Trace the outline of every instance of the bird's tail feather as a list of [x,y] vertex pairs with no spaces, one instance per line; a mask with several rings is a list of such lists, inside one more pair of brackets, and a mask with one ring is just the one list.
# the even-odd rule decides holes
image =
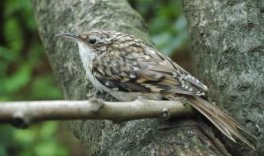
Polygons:
[[254,145],[253,145],[241,134],[240,134],[239,130],[241,130],[245,132],[254,138],[257,138],[248,131],[241,125],[237,122],[230,116],[215,106],[211,104],[207,101],[200,97],[196,96],[188,96],[187,99],[190,104],[197,110],[202,114],[226,136],[233,141],[236,142],[236,138],[240,140],[246,144],[250,147],[254,149],[255,149]]

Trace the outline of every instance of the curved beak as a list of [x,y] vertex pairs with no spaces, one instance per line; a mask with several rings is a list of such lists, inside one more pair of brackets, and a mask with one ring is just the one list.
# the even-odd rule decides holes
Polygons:
[[79,35],[72,33],[59,33],[61,34],[56,34],[55,37],[57,38],[58,37],[62,37],[74,39],[80,39],[79,36]]

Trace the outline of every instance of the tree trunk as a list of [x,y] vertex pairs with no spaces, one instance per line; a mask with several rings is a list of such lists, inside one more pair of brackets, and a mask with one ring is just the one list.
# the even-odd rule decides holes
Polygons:
[[[83,1],[77,0],[73,1],[63,0],[58,1],[42,0],[33,0],[33,4],[36,18],[39,25],[39,32],[55,76],[59,80],[64,93],[65,98],[74,100],[81,99],[88,99],[95,95],[107,100],[114,100],[106,94],[97,94],[85,77],[84,71],[81,65],[76,45],[74,43],[64,40],[55,40],[53,35],[63,32],[74,32],[78,33],[95,29],[120,31],[135,35],[145,41],[146,44],[152,44],[147,33],[146,26],[141,16],[132,9],[125,0],[97,0]],[[168,122],[161,119],[146,119],[144,120],[138,120],[120,123],[113,123],[109,121],[71,121],[72,132],[80,139],[85,146],[88,155],[188,155],[228,155],[228,153],[219,141],[215,137],[211,129],[200,121],[184,119],[172,119]],[[220,73],[215,72],[210,72],[211,77]],[[214,62],[205,61],[208,67]],[[205,75],[206,80],[210,81],[209,76]],[[250,55],[261,55],[259,52]],[[211,86],[212,83],[206,82]],[[211,91],[211,98],[213,96]]]
[[257,151],[248,151],[225,139],[224,140],[230,152],[235,155],[264,155],[264,96],[264,7],[264,1],[258,0],[235,1],[231,0],[220,1],[212,0],[198,0],[194,1],[188,0],[184,0],[184,7],[185,13],[189,26],[189,30],[192,40],[192,46],[194,57],[196,61],[197,72],[204,81],[209,87],[209,95],[210,99],[220,105],[224,108],[243,125],[257,136],[258,140],[253,142],[257,145]]

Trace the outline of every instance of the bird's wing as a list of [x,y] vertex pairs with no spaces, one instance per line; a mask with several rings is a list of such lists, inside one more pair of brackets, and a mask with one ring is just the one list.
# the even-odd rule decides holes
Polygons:
[[132,49],[125,49],[130,51],[121,52],[117,54],[113,54],[109,53],[105,54],[110,56],[102,56],[97,58],[93,63],[92,73],[96,78],[100,82],[107,87],[114,90],[130,92],[145,92],[168,93],[182,94],[193,95],[203,95],[207,88],[205,85],[167,57],[154,50],[153,48],[144,46],[137,45],[141,50],[130,48]]

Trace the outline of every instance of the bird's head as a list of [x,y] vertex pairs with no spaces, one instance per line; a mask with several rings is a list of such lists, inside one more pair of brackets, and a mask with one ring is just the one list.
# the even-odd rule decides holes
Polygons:
[[87,32],[79,34],[69,33],[61,33],[56,35],[55,37],[63,37],[72,39],[77,42],[79,49],[79,50],[81,57],[85,56],[89,56],[91,60],[92,59],[93,59],[99,55],[107,51],[107,50],[109,46],[112,42],[112,39],[115,38],[118,33],[118,32],[99,31],[90,31],[92,32]]

